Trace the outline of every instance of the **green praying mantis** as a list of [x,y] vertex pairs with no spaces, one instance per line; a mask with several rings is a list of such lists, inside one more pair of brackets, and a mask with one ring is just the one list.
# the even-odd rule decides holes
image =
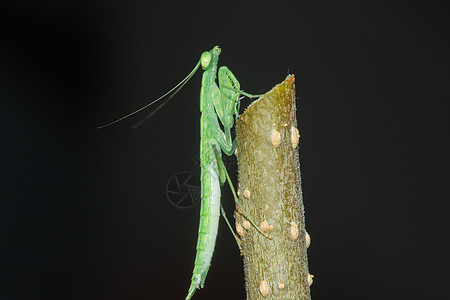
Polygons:
[[[203,73],[200,97],[201,125],[201,143],[200,147],[201,169],[201,207],[195,263],[191,282],[186,300],[191,299],[197,289],[204,287],[204,283],[211,263],[218,231],[219,216],[222,215],[237,241],[239,249],[241,247],[220,203],[221,192],[220,187],[227,181],[232,191],[235,200],[240,208],[240,212],[260,233],[269,238],[266,234],[261,231],[242,209],[230,178],[222,160],[222,151],[230,157],[236,149],[236,141],[232,140],[231,130],[239,115],[240,101],[240,94],[252,98],[260,97],[262,95],[251,95],[240,90],[240,85],[233,73],[225,66],[218,68],[218,61],[221,50],[217,45],[212,50],[203,52],[200,59],[192,71],[177,85],[161,97],[133,112],[98,128],[103,128],[120,121],[143,110],[167,96],[171,96],[137,125],[138,126],[150,117],[182,88],[191,78],[201,66]],[[215,82],[218,76],[219,85]]]

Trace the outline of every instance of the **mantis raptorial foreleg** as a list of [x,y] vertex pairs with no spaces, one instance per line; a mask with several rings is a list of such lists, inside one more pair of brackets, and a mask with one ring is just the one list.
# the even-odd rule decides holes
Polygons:
[[230,129],[234,126],[235,118],[237,119],[239,115],[240,103],[239,96],[242,94],[250,98],[255,98],[262,95],[251,95],[240,90],[240,84],[234,75],[226,66],[222,66],[218,72],[219,87],[216,86],[212,88],[211,95],[216,113],[225,130],[222,131],[218,125],[215,129],[217,134],[216,139],[220,146],[222,151],[229,156],[233,154],[236,148],[236,140],[232,141]]

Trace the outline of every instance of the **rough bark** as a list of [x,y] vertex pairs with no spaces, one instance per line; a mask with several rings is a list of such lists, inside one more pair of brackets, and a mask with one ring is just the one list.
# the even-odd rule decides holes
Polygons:
[[285,80],[248,107],[238,120],[236,128],[239,181],[238,199],[244,210],[252,219],[271,239],[265,237],[249,224],[246,218],[236,210],[236,229],[242,242],[245,271],[247,299],[311,299],[309,284],[313,280],[308,271],[307,254],[307,240],[305,228],[298,149],[298,134],[296,116],[294,75],[290,75]]

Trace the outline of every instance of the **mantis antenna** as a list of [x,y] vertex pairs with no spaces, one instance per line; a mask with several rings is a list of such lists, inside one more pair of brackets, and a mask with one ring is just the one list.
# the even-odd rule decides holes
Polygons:
[[[139,112],[144,110],[154,104],[161,100],[167,96],[170,95],[170,96],[151,113],[142,120],[133,126],[133,130],[139,126],[152,116],[155,113],[175,95],[192,77],[199,68],[201,62],[199,61],[190,73],[180,82],[174,87],[166,93],[157,99],[134,111],[126,115],[104,125],[96,127],[100,129],[107,127],[123,120]],[[171,96],[170,94],[173,92]]]

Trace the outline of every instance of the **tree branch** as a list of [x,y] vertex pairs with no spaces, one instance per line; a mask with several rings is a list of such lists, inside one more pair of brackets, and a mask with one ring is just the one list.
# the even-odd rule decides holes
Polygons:
[[238,196],[244,210],[262,230],[272,238],[270,240],[255,230],[239,211],[238,204],[236,215],[236,230],[240,236],[243,249],[246,283],[247,299],[311,299],[309,286],[312,278],[308,271],[307,256],[307,234],[305,228],[298,149],[299,135],[297,131],[294,75],[289,75],[284,81],[249,106],[239,119],[236,126],[239,181]]

